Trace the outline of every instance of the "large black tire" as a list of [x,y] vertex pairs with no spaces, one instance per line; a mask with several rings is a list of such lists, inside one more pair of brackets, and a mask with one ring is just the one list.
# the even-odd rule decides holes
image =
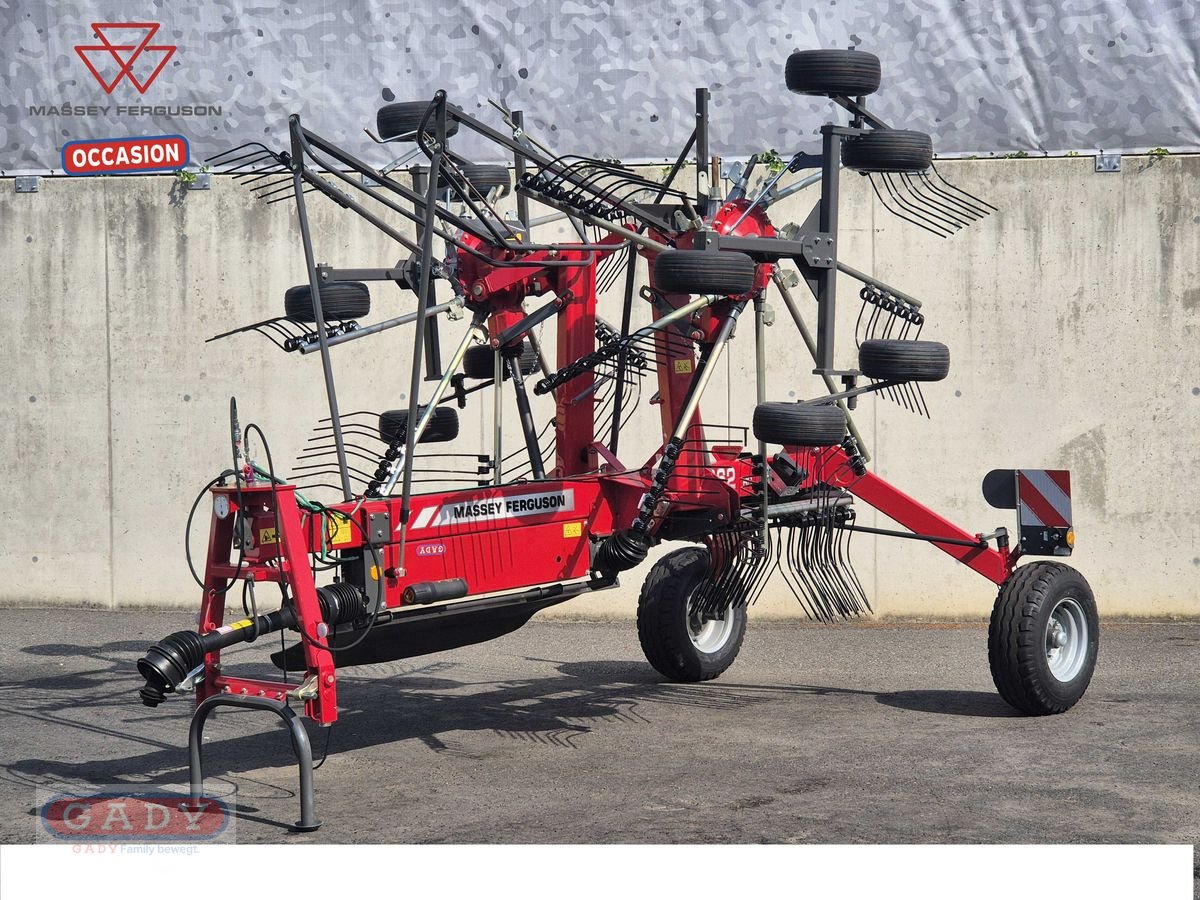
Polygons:
[[688,547],[670,553],[653,566],[644,581],[639,600],[637,618],[639,640],[646,658],[657,671],[670,680],[680,682],[698,682],[716,678],[730,666],[740,650],[746,627],[746,611],[744,607],[730,608],[722,618],[702,622],[691,614],[690,601],[700,583],[709,577],[709,558],[707,549]]
[[752,423],[754,436],[768,443],[795,446],[808,446],[821,447],[839,444],[846,434],[846,420],[843,411],[836,405],[814,405],[808,406],[786,402],[766,402],[755,407]]
[[[448,406],[439,405],[421,437],[418,443],[440,443],[454,440],[459,435],[459,420],[457,410]],[[389,443],[405,437],[405,431],[408,419],[408,409],[386,411],[379,416],[379,431],[381,439]],[[425,407],[418,407],[418,420],[423,413]]]
[[[370,310],[370,298],[368,286],[360,282],[332,282],[319,286],[324,318],[328,321],[355,319],[368,315]],[[309,284],[301,284],[288,289],[285,294],[285,316],[300,322],[312,323],[316,320],[311,290]]]
[[948,374],[950,361],[948,348],[941,342],[875,339],[862,342],[859,349],[859,367],[863,375],[869,378],[886,381],[908,381],[929,382],[943,380]]
[[[469,347],[464,355],[461,369],[466,378],[479,379],[491,379],[494,375],[494,349],[486,344]],[[523,340],[521,345],[520,370],[523,375],[529,375],[538,369],[539,363],[536,352],[529,341]],[[507,366],[502,366],[503,380],[508,378]]]
[[915,131],[887,129],[871,131],[856,137],[847,138],[842,145],[842,161],[845,167],[860,172],[911,173],[927,171],[933,163],[933,147],[930,135]]
[[793,53],[788,58],[785,69],[785,78],[788,89],[793,92],[809,95],[861,96],[871,94],[878,90],[881,78],[880,58],[865,51],[835,50],[807,50]]
[[1058,714],[1072,707],[1083,695],[1091,679],[1098,654],[1099,624],[1097,609],[1091,589],[1081,573],[1059,562],[1039,561],[1017,568],[1001,587],[991,617],[988,642],[989,663],[993,680],[1003,700],[1027,715]]
[[[406,135],[415,140],[415,134],[429,106],[429,102],[417,101],[390,104],[379,109],[377,115],[377,131],[379,136],[385,140]],[[458,121],[447,118],[447,137],[457,133],[459,126]],[[436,134],[436,121],[432,114],[426,127],[429,134]]]
[[686,294],[740,295],[748,292],[753,288],[756,265],[753,259],[745,254],[734,252],[716,252],[685,250],[666,250],[654,260],[654,282],[657,289],[665,293]]

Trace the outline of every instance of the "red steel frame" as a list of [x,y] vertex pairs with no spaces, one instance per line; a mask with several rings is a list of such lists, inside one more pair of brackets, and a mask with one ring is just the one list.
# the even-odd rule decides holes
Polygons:
[[[559,387],[556,398],[556,466],[545,480],[425,494],[413,498],[403,567],[395,540],[378,547],[382,572],[370,570],[370,580],[381,582],[385,608],[399,608],[407,585],[456,577],[466,578],[472,597],[588,578],[592,544],[633,522],[662,448],[638,470],[628,471],[595,438],[593,374],[589,372]],[[222,692],[280,699],[287,695],[304,697],[306,715],[323,725],[337,720],[334,658],[323,642],[326,633],[308,555],[329,543],[317,516],[304,520],[291,485],[213,488],[230,499],[231,512],[212,519],[199,631],[248,626],[249,621],[223,625],[227,589],[239,579],[285,584],[294,605],[307,667],[302,688],[282,682],[227,676],[221,672],[219,651],[207,655],[197,689],[197,702]],[[596,350],[596,266],[603,253],[566,248],[527,254],[527,266],[494,267],[460,252],[460,273],[473,309],[487,309],[489,334],[496,336],[523,319],[526,296],[551,293],[558,308],[558,366],[563,367]],[[809,468],[809,479],[845,489],[915,533],[978,544],[974,547],[930,541],[937,547],[996,584],[1002,584],[1014,568],[1018,552],[992,548],[870,471],[857,476],[844,448],[834,446],[817,452],[793,449]],[[752,464],[740,444],[706,446],[699,442],[686,445],[665,497],[674,509],[712,509],[727,522],[739,514],[738,499],[753,493]],[[657,379],[663,442],[672,434],[697,369],[692,348],[659,334]],[[400,499],[390,497],[331,505],[330,512],[356,521],[348,533],[339,530],[333,551],[362,548],[372,514],[386,513],[393,524],[400,521]],[[735,201],[719,211],[713,223],[718,230],[740,236],[774,236],[774,228],[759,209],[730,230],[745,209],[745,201]],[[716,302],[686,326],[695,340],[711,340],[734,304],[727,300]],[[232,559],[237,506],[241,503],[255,539],[240,565]],[[565,499],[560,508],[517,515],[503,513],[529,495],[555,495]],[[760,265],[755,289],[765,288],[774,266]],[[691,297],[659,294],[668,305],[677,309]],[[577,266],[542,266],[549,259],[578,262]],[[455,521],[455,510],[484,514]],[[698,410],[691,429],[704,427]]]

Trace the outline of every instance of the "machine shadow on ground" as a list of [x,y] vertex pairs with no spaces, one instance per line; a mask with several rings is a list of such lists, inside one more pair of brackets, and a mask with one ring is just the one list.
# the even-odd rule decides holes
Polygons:
[[[826,686],[716,682],[701,684],[669,684],[641,661],[562,661],[525,657],[529,665],[553,665],[555,675],[493,681],[451,676],[460,664],[437,658],[348,669],[341,676],[342,715],[330,734],[309,725],[315,759],[325,753],[344,754],[415,739],[436,752],[471,755],[445,736],[458,732],[488,732],[543,745],[574,749],[579,739],[613,724],[650,722],[654,704],[708,710],[734,710],[796,696],[858,696],[901,709],[961,717],[999,717],[1015,715],[997,695],[970,691],[922,691],[876,692]],[[53,782],[96,784],[188,783],[186,737],[192,706],[190,699],[170,698],[168,710],[150,710],[138,703],[135,659],[145,648],[144,641],[118,641],[92,647],[69,644],[45,644],[22,648],[22,652],[51,659],[88,660],[96,664],[82,670],[0,685],[0,713],[34,720],[59,747],[83,743],[92,735],[115,747],[135,745],[138,750],[106,759],[66,762],[27,755],[0,767],[0,779],[29,786]],[[223,778],[263,765],[291,766],[293,760],[286,734],[271,716],[246,717],[246,710],[225,709],[216,715],[205,742],[205,783],[218,794],[234,786]],[[284,824],[253,815],[258,810],[239,799],[238,817],[265,824]],[[269,786],[280,795],[290,795],[290,775]],[[150,722],[165,741],[140,734]],[[87,716],[79,716],[81,695],[89,697]],[[255,732],[230,736],[221,732],[253,727]]]

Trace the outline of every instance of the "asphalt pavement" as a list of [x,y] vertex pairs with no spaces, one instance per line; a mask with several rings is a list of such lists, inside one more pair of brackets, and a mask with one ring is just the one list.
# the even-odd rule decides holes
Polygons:
[[[1104,623],[1096,677],[1080,705],[1059,717],[1021,718],[996,696],[986,665],[986,629],[978,625],[806,625],[757,621],[753,615],[740,658],[720,680],[698,685],[667,684],[643,661],[633,623],[538,622],[496,641],[438,655],[344,670],[339,681],[340,719],[330,733],[311,726],[314,753],[330,752],[315,777],[320,831],[302,836],[284,830],[298,815],[296,772],[284,730],[269,713],[222,710],[210,720],[206,741],[208,789],[237,802],[237,842],[471,843],[616,842],[822,843],[1001,842],[1197,843],[1200,838],[1200,691],[1195,664],[1200,642],[1200,623]],[[135,660],[151,642],[192,624],[186,612],[3,609],[0,617],[0,842],[32,842],[36,788],[63,781],[96,784],[186,783],[189,699],[174,697],[155,710],[140,705]],[[273,642],[266,640],[226,656],[227,664],[262,674]]]

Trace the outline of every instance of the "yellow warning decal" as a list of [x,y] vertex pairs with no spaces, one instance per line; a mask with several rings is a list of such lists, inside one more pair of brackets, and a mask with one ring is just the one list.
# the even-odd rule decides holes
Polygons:
[[261,529],[259,536],[259,545],[273,544],[278,542],[277,530],[273,527]]
[[674,374],[688,374],[693,372],[693,361],[690,359],[678,359],[674,361]]
[[334,544],[349,543],[352,539],[352,526],[349,519],[342,518],[337,516],[330,517],[331,526],[329,530],[329,543]]
[[563,523],[563,538],[577,538],[582,536],[582,522]]

